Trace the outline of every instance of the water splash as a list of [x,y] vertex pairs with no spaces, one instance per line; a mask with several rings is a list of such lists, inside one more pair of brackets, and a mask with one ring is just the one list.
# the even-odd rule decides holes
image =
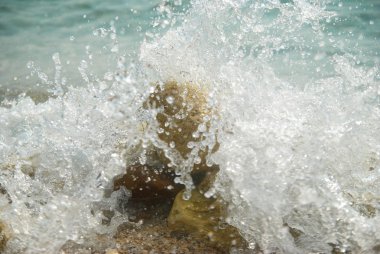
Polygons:
[[377,228],[379,224],[379,191],[378,187],[380,176],[379,131],[376,127],[380,117],[379,104],[379,65],[362,65],[351,51],[363,52],[359,46],[349,51],[339,38],[330,33],[325,34],[326,26],[332,19],[337,27],[342,21],[334,11],[327,11],[329,2],[323,1],[269,1],[194,1],[181,26],[172,29],[163,36],[152,42],[143,44],[141,48],[141,61],[163,79],[174,77],[179,80],[200,82],[209,87],[211,104],[218,105],[220,119],[214,123],[221,144],[220,151],[210,157],[223,169],[214,189],[230,202],[230,223],[240,229],[253,248],[257,247],[265,252],[290,253],[345,251],[373,253],[380,240]]
[[[119,53],[115,27],[96,30],[95,35],[111,38],[110,52],[117,55],[116,68],[101,74],[91,72],[94,61],[89,46],[87,50],[88,59],[82,61],[78,68],[84,83],[81,88],[66,87],[59,54],[53,54],[56,72],[53,81],[31,62],[28,66],[42,81],[52,88],[54,96],[45,102],[37,105],[29,98],[21,98],[6,108],[0,106],[0,136],[1,186],[8,192],[0,198],[1,219],[9,223],[15,237],[9,242],[9,251],[28,253],[55,252],[67,240],[83,241],[92,234],[112,232],[125,215],[117,214],[109,227],[102,225],[102,209],[115,209],[117,194],[105,199],[104,193],[115,176],[121,173],[128,160],[134,159],[130,151],[141,142],[144,149],[150,143],[163,150],[181,175],[177,180],[191,190],[192,184],[189,174],[200,150],[215,145],[217,136],[220,146],[219,151],[207,157],[208,163],[218,163],[221,169],[217,182],[205,195],[212,196],[218,193],[229,203],[229,223],[237,227],[253,248],[260,249],[266,253],[345,252],[374,253],[380,244],[378,226],[380,222],[380,132],[378,125],[380,118],[380,90],[378,57],[374,56],[365,62],[363,57],[365,49],[358,44],[352,48],[348,39],[331,32],[331,26],[338,26],[345,22],[331,6],[335,6],[333,1],[213,1],[193,0],[189,10],[178,15],[168,3],[156,8],[162,15],[152,23],[159,30],[140,45],[139,62],[130,65],[125,56]],[[154,120],[158,111],[142,109],[143,102],[152,90],[151,81],[161,83],[171,79],[199,84],[208,91],[208,106],[216,111],[209,121],[210,127],[200,126],[193,136],[204,135],[204,141],[189,143],[187,147],[193,149],[192,155],[186,161],[176,153],[176,144],[162,142],[158,136],[162,131]],[[147,159],[143,148],[138,159],[143,163]],[[142,132],[141,122],[147,122],[147,128]],[[166,98],[169,104],[173,98]],[[181,4],[176,0],[174,6]]]

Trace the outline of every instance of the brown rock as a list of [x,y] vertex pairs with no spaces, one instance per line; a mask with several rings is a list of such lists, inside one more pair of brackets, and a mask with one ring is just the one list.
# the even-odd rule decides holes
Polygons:
[[7,242],[9,238],[9,235],[7,231],[6,227],[4,223],[0,221],[0,253],[5,249]]
[[[210,129],[210,119],[216,114],[213,109],[208,106],[207,101],[207,94],[205,90],[194,84],[190,83],[186,83],[180,84],[174,81],[170,81],[161,86],[157,85],[144,105],[145,108],[161,109],[156,118],[160,131],[158,131],[158,137],[168,145],[175,148],[184,159],[187,159],[193,149],[188,147],[189,142],[199,143],[206,138],[202,133],[207,133]],[[226,214],[226,206],[221,198],[206,198],[203,194],[211,188],[214,182],[219,169],[218,165],[206,166],[206,157],[209,152],[217,152],[219,145],[217,141],[211,151],[207,149],[199,152],[200,162],[194,164],[191,174],[197,189],[192,191],[192,197],[188,200],[183,200],[183,191],[177,194],[172,209],[168,218],[169,225],[173,230],[191,234],[201,238],[209,238],[214,245],[224,248],[229,248],[235,245],[240,246],[246,244],[237,229],[225,223],[224,218]],[[167,158],[163,157],[160,161],[167,164]]]
[[[228,250],[232,247],[244,247],[246,243],[240,235],[238,230],[225,222],[226,205],[221,198],[206,198],[203,194],[211,188],[219,169],[218,165],[206,166],[206,156],[209,152],[208,149],[199,152],[200,162],[193,165],[191,174],[194,183],[197,188],[193,190],[190,200],[183,200],[183,186],[174,184],[175,173],[167,166],[170,161],[165,156],[163,151],[154,147],[147,149],[147,165],[137,165],[129,167],[126,174],[114,180],[114,190],[124,186],[132,192],[131,201],[150,203],[155,199],[162,203],[162,197],[169,198],[176,196],[168,218],[168,225],[173,231],[173,237],[180,239],[190,236],[208,242],[219,249]],[[195,85],[190,83],[179,84],[174,81],[170,81],[161,86],[157,85],[144,105],[144,108],[161,109],[156,116],[158,127],[158,138],[165,142],[168,146],[175,148],[184,159],[188,158],[192,149],[187,146],[189,142],[200,142],[206,138],[203,134],[208,132],[210,128],[210,120],[214,112],[207,105],[206,91]],[[220,144],[216,143],[210,152],[216,152]],[[138,217],[144,214],[143,210],[137,211]],[[157,208],[149,206],[151,210]]]
[[169,227],[175,230],[181,230],[189,233],[195,237],[202,239],[209,239],[214,246],[224,249],[229,249],[232,247],[245,247],[246,243],[239,233],[238,230],[225,222],[226,208],[224,201],[220,198],[207,198],[196,189],[192,191],[191,199],[187,200],[183,199],[183,191],[178,194],[175,200],[171,211],[168,220]]
[[91,248],[81,244],[76,243],[75,241],[69,240],[60,248],[60,253],[65,254],[91,254]]
[[[206,139],[201,133],[194,135],[197,131],[200,125],[204,124],[204,132],[208,131],[210,126],[210,121],[206,118],[211,118],[213,111],[207,104],[207,100],[206,91],[195,84],[189,83],[180,84],[174,81],[167,81],[162,87],[157,85],[154,92],[150,96],[143,106],[146,108],[163,109],[163,111],[158,113],[156,117],[160,130],[158,137],[167,144],[175,147],[182,157],[187,159],[192,149],[188,147],[188,142],[198,142]],[[205,158],[208,153],[208,149],[199,153],[202,163],[205,164]],[[213,153],[219,148],[217,143],[212,150]],[[193,170],[197,170],[196,166]],[[164,161],[165,159],[160,160]]]
[[218,254],[227,253],[229,252],[217,248],[211,245],[207,239],[197,239],[186,233],[180,232],[178,231],[174,232],[168,227],[165,219],[155,217],[150,223],[145,223],[133,229],[129,227],[119,230],[115,236],[117,243],[118,249],[117,249],[120,254],[139,254],[148,251],[148,253],[162,253],[201,254]]
[[114,181],[114,190],[118,190],[122,185],[132,192],[131,201],[137,201],[151,203],[160,202],[164,199],[170,199],[174,198],[179,191],[183,189],[183,186],[178,184],[174,183],[175,173],[169,169],[165,168],[154,168],[150,166],[144,165],[133,165],[128,168],[126,174],[116,178]]

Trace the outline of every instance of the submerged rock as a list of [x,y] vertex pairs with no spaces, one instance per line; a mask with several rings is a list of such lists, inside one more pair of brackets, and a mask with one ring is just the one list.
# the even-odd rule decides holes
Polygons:
[[246,243],[236,228],[226,223],[225,219],[226,213],[226,205],[221,198],[207,198],[196,189],[192,191],[190,200],[183,200],[183,191],[178,194],[176,198],[169,216],[168,221],[169,227],[175,230],[187,232],[196,237],[203,239],[208,238],[214,246],[224,249],[229,249],[232,247],[245,247]]

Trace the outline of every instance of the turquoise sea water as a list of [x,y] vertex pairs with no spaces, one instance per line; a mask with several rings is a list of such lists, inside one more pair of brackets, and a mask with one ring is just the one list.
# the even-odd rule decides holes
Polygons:
[[[154,123],[156,111],[142,110],[142,101],[151,93],[151,83],[172,79],[199,84],[209,92],[208,105],[218,110],[218,118],[210,120],[210,130],[203,131],[204,141],[191,145],[195,150],[213,146],[216,134],[221,145],[217,153],[208,155],[209,161],[218,164],[221,170],[215,185],[206,195],[220,194],[229,204],[227,222],[236,227],[253,249],[258,246],[266,253],[332,253],[378,253],[380,244],[380,4],[378,0],[355,1],[317,0],[258,0],[126,1],[70,0],[66,1],[40,0],[0,0],[0,183],[9,195],[0,197],[0,215],[14,234],[5,253],[56,253],[68,239],[80,242],[99,234],[112,235],[117,227],[128,216],[116,209],[117,193],[110,197],[104,197],[104,189],[108,189],[113,178],[122,172],[136,143],[153,144],[163,149],[169,158],[174,158],[176,172],[182,175],[178,180],[189,187],[188,168],[199,159],[194,155],[187,158],[175,157],[175,147],[160,143]],[[102,225],[102,209],[116,211],[109,227]],[[141,132],[141,120],[151,123],[145,132]],[[142,151],[138,158],[143,162],[145,155]],[[299,232],[297,238],[291,232]]]
[[[0,51],[2,52],[0,62],[0,90],[3,94],[9,89],[19,92],[35,88],[36,80],[30,81],[24,79],[30,72],[26,67],[28,61],[33,60],[47,73],[52,73],[53,67],[51,57],[54,53],[59,52],[67,64],[65,68],[68,73],[67,77],[77,84],[79,76],[77,68],[81,59],[86,58],[86,46],[90,46],[91,50],[98,55],[94,68],[104,71],[113,67],[107,51],[102,47],[109,46],[109,42],[93,35],[93,31],[98,28],[108,28],[111,21],[113,21],[118,31],[118,39],[120,47],[120,52],[126,53],[131,56],[130,61],[134,60],[139,51],[139,45],[146,35],[159,30],[154,21],[163,13],[157,12],[157,7],[165,5],[175,7],[178,12],[185,12],[189,5],[188,1],[181,1],[181,6],[175,6],[173,1],[164,2],[159,0],[145,1],[129,1],[117,0],[110,2],[94,0],[68,1],[34,0],[27,1],[17,0],[12,1],[2,0],[0,4]],[[360,64],[372,66],[379,63],[379,43],[380,31],[379,27],[380,11],[380,3],[375,0],[363,0],[361,1],[326,1],[326,9],[335,12],[337,17],[327,21],[323,30],[324,36],[331,35],[329,39],[338,41],[333,49],[326,47],[321,53],[330,55],[348,53],[352,54]],[[267,15],[269,19],[277,13],[273,12]],[[284,3],[293,1],[281,1]],[[307,71],[313,72],[313,68]]]
[[78,81],[80,76],[77,70],[80,60],[86,58],[86,45],[90,47],[98,57],[95,69],[104,71],[112,67],[107,54],[101,52],[109,43],[92,34],[95,29],[103,27],[108,28],[112,20],[119,30],[120,50],[135,56],[140,41],[144,38],[144,34],[150,27],[155,15],[154,9],[160,1],[114,1],[110,2],[98,1],[16,1],[0,1],[0,33],[1,43],[0,82],[2,94],[8,89],[15,90],[19,93],[29,89],[36,89],[36,80],[29,81],[24,78],[31,72],[26,67],[27,61],[34,60],[46,73],[52,73],[54,66],[51,56],[58,51],[63,56],[65,68],[72,82]]

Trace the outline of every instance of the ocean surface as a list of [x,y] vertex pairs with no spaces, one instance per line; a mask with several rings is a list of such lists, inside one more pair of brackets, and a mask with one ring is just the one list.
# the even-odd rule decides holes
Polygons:
[[[149,121],[149,114],[140,112],[142,103],[149,94],[152,83],[173,80],[196,83],[208,90],[210,107],[217,107],[220,117],[212,121],[208,136],[199,147],[211,146],[215,134],[222,145],[217,153],[209,155],[209,160],[220,165],[221,171],[213,189],[208,193],[221,195],[230,203],[228,223],[238,228],[253,250],[258,246],[266,253],[330,253],[333,249],[342,253],[379,253],[380,247],[380,2],[376,0],[181,0],[116,0],[112,1],[86,0],[0,0],[0,184],[7,194],[0,196],[0,217],[13,232],[5,253],[56,253],[67,240],[83,241],[98,233],[111,234],[127,215],[116,213],[110,226],[101,225],[102,209],[113,209],[117,196],[104,197],[104,189],[108,189],[114,176],[120,174],[129,158],[125,154],[140,141],[158,144],[157,129],[141,133],[141,120]],[[194,165],[195,157],[178,163],[178,171],[186,185],[187,165]],[[170,154],[172,147],[168,146],[163,149]]]
[[141,41],[146,37],[146,33],[154,30],[154,21],[160,14],[154,10],[162,3],[158,0],[148,1],[128,1],[118,0],[109,2],[87,0],[53,1],[49,0],[43,1],[12,1],[2,0],[0,4],[0,35],[1,39],[0,82],[1,99],[4,99],[4,95],[14,95],[31,90],[36,92],[43,90],[36,86],[38,79],[30,79],[30,70],[26,67],[29,61],[35,62],[44,73],[52,75],[54,68],[54,63],[51,56],[57,52],[61,54],[64,67],[64,73],[71,85],[81,86],[81,76],[77,69],[82,59],[88,59],[88,54],[93,55],[95,62],[92,67],[96,72],[106,72],[114,67],[109,55],[112,42],[104,38],[106,34],[101,34],[102,29],[108,29],[112,21],[117,30],[120,54],[128,54],[128,60],[136,59]]

